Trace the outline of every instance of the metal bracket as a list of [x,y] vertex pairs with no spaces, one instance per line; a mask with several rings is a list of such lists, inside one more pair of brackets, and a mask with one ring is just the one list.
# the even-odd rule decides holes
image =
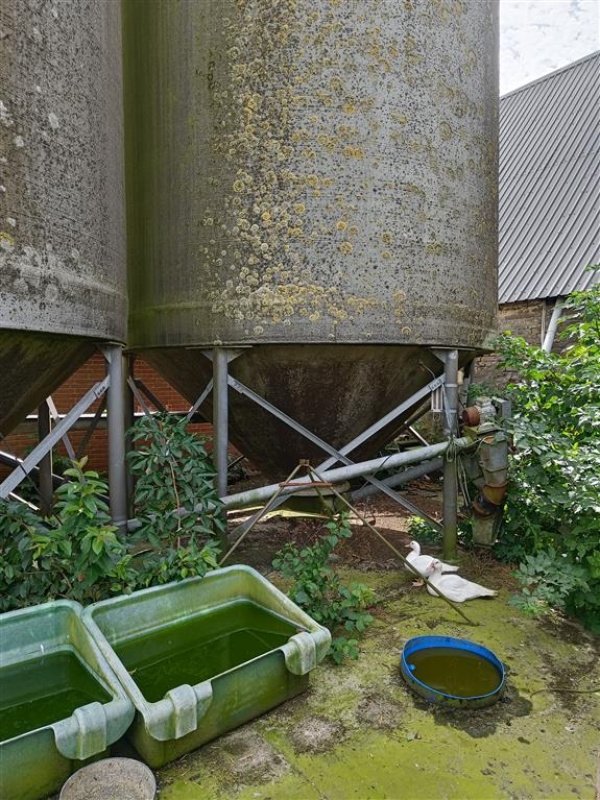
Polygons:
[[141,392],[137,385],[135,380],[130,376],[127,379],[127,384],[133,395],[136,400],[142,409],[143,413],[148,416],[150,416],[151,412],[148,406],[145,401],[144,397]]
[[211,379],[208,383],[203,391],[195,402],[191,407],[186,416],[186,420],[189,422],[197,411],[207,398],[211,392],[213,388],[213,380]]

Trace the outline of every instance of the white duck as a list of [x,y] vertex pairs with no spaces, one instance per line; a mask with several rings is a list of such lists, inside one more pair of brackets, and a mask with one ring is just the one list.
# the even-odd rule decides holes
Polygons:
[[[421,548],[419,543],[415,541],[411,541],[407,546],[411,552],[407,555],[406,560],[423,576],[428,576],[427,570],[431,565],[433,558],[432,556],[421,554]],[[457,572],[459,568],[458,566],[449,564],[444,562],[440,562],[442,566],[442,572]]]
[[[436,587],[449,599],[455,602],[460,602],[481,597],[491,597],[496,596],[497,592],[453,574],[447,575],[443,575],[443,563],[436,559],[432,559],[429,567],[425,570],[425,574],[428,578],[430,583]],[[427,589],[432,596],[437,596],[433,589],[432,590],[428,584]]]

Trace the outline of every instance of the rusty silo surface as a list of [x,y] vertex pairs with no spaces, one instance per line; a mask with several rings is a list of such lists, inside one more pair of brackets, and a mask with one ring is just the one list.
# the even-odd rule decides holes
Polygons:
[[[216,0],[194,3],[125,1],[125,46],[130,294],[130,340],[192,401],[210,376],[208,360],[188,348],[252,346],[231,364],[231,373],[334,445],[343,444],[429,380],[442,367],[427,347],[433,345],[473,350],[481,347],[494,325],[496,302],[497,0]],[[272,473],[316,452],[243,398],[231,396],[232,440]]]
[[121,62],[121,26],[120,3],[85,0],[40,3],[35,0],[0,0],[0,146],[0,369],[3,378],[0,393],[0,434],[5,434],[92,353],[96,340],[124,341],[126,321]]

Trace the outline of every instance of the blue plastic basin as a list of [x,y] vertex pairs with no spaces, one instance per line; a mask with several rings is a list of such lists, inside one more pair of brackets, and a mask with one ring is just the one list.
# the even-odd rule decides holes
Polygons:
[[[403,677],[411,689],[427,701],[435,704],[467,708],[481,708],[495,703],[502,695],[505,685],[505,670],[503,664],[492,651],[481,645],[471,641],[457,638],[441,636],[419,636],[409,640],[404,647],[401,659],[401,670]],[[497,685],[491,690],[485,693],[470,693],[452,694],[430,685],[418,676],[418,670],[411,661],[411,657],[420,652],[440,648],[467,653],[486,662],[494,668],[497,673]]]

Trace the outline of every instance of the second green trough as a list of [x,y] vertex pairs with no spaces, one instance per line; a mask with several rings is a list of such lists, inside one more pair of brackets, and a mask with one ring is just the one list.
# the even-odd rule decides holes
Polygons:
[[152,767],[158,767],[257,716],[308,688],[308,673],[326,656],[331,640],[330,632],[315,622],[256,571],[243,565],[213,571],[204,577],[152,588],[95,604],[84,610],[85,622],[136,708],[136,715],[128,736],[141,757]]

